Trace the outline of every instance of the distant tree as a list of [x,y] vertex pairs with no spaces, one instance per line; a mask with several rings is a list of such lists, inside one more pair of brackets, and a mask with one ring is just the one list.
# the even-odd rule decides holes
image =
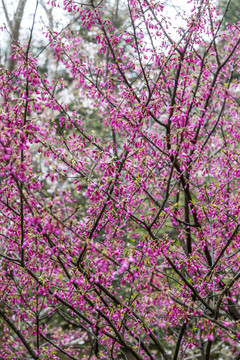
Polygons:
[[9,37],[7,55],[7,64],[6,66],[10,73],[14,70],[15,64],[14,58],[11,56],[13,53],[13,45],[17,45],[19,40],[20,30],[25,8],[27,1],[28,0],[19,0],[17,4],[15,13],[11,18],[11,16],[9,12],[6,0],[1,0],[3,10],[7,24],[9,33]]
[[220,0],[218,4],[218,8],[224,16],[223,23],[224,24],[228,23],[229,24],[234,24],[240,21],[240,2],[237,0]]

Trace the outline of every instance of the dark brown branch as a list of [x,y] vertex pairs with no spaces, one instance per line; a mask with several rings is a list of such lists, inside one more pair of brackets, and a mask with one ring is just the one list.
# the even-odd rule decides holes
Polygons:
[[32,357],[33,359],[38,360],[38,357],[34,350],[33,350],[28,342],[14,324],[8,317],[3,310],[0,309],[0,315],[5,321],[8,325],[14,332],[18,337],[21,341],[29,353]]
[[174,352],[174,354],[172,360],[176,360],[178,359],[178,355],[180,348],[182,339],[186,328],[187,324],[188,323],[184,322],[179,333],[179,334],[176,345]]

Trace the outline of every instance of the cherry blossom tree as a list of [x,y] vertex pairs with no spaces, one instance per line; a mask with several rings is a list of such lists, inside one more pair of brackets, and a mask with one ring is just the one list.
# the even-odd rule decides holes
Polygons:
[[[12,70],[2,69],[0,80],[2,103],[0,119],[0,323],[3,330],[0,352],[2,359],[149,359],[153,360],[202,359],[240,359],[239,329],[240,323],[239,300],[240,277],[239,260],[239,192],[240,186],[239,78],[232,74],[240,69],[240,22],[222,28],[225,12],[221,16],[211,0],[191,0],[189,13],[176,11],[176,22],[169,19],[161,0],[128,0],[116,3],[92,0],[84,2],[65,0],[45,2],[46,11],[59,8],[71,18],[70,25],[58,32],[46,26],[42,31],[47,43],[38,53],[31,48],[39,5],[37,0],[28,44],[16,43],[11,57],[18,65]],[[54,53],[56,63],[64,76],[53,78],[40,70],[41,57],[49,47]],[[108,16],[107,8],[116,5],[114,14],[123,11],[129,15],[120,25]],[[80,110],[83,104],[90,110],[87,117]],[[88,39],[80,37],[83,30],[88,33]],[[103,136],[95,130],[105,128]],[[97,115],[91,121],[91,112]]]

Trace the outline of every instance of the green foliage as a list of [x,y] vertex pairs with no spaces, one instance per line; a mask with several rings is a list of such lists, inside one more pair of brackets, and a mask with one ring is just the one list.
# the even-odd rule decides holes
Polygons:
[[223,21],[223,26],[225,27],[227,23],[232,24],[236,23],[236,22],[240,21],[240,4],[239,0],[220,0],[217,7],[221,12],[223,16],[225,14]]

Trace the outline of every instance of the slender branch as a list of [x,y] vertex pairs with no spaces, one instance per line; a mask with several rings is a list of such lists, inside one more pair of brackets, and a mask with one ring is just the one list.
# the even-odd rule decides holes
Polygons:
[[187,324],[187,322],[184,322],[180,330],[176,345],[173,356],[172,360],[176,360],[178,359],[178,355],[180,348],[182,340]]
[[32,357],[33,359],[38,360],[38,357],[34,350],[33,350],[28,342],[22,334],[17,328],[14,324],[8,317],[5,312],[1,309],[0,310],[0,315],[5,321],[8,325],[18,337],[21,341],[29,353]]

